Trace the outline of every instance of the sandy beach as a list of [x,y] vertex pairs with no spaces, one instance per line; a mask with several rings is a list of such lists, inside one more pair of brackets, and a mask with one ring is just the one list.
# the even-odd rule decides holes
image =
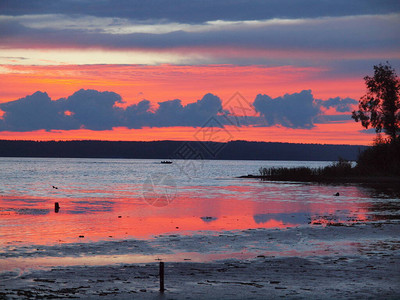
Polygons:
[[[13,268],[7,268],[3,259],[0,286],[0,298],[6,299],[76,298],[89,299],[270,299],[345,299],[366,298],[395,299],[400,297],[400,251],[399,224],[386,222],[371,224],[355,224],[348,226],[314,226],[310,228],[289,228],[285,230],[262,229],[228,232],[218,234],[206,233],[189,236],[163,235],[149,241],[129,240],[118,242],[100,242],[93,244],[68,244],[35,248],[17,247],[7,253],[7,260]],[[159,260],[165,261],[165,293],[159,293]],[[235,253],[238,258],[223,258],[226,252]],[[41,268],[31,267],[34,260],[40,261]],[[39,259],[46,254],[47,266],[45,261]],[[201,262],[214,257],[213,262]],[[148,260],[141,263],[131,261]],[[72,258],[68,262],[65,257]]]

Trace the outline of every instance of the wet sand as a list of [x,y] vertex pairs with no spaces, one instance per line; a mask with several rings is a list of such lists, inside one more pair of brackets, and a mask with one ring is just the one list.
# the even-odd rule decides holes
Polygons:
[[[3,264],[3,271],[0,276],[0,298],[11,299],[63,298],[106,299],[264,299],[342,299],[371,298],[398,299],[400,295],[400,252],[399,223],[393,221],[379,223],[302,227],[283,230],[260,229],[220,233],[222,234],[200,233],[190,236],[167,235],[159,236],[150,241],[130,240],[119,242],[101,242],[93,244],[66,244],[33,249],[23,246],[7,252],[7,259],[15,267],[7,269]],[[29,269],[29,259],[35,260],[43,256],[59,258],[62,265],[62,257],[70,256],[78,259],[76,265],[52,266]],[[159,293],[158,262],[154,257],[165,260],[165,293]],[[243,258],[235,259],[224,259],[208,262],[195,262],[197,257],[201,261],[201,254],[223,258],[225,253],[229,256],[233,253],[241,253]],[[151,255],[148,263],[130,263],[128,253],[140,255]],[[103,258],[102,265],[89,263],[92,255],[111,254],[109,262]],[[126,257],[119,261],[118,257]]]
[[293,257],[281,258],[260,257],[249,260],[233,260],[211,263],[193,263],[189,262],[173,263],[166,263],[166,290],[163,294],[158,291],[158,263],[111,266],[96,266],[88,267],[82,266],[53,268],[47,271],[35,271],[17,278],[4,274],[1,295],[7,299],[34,298],[94,298],[141,299],[264,299],[268,298],[315,299],[383,298],[395,299],[400,297],[399,282],[400,255],[384,256],[369,255],[368,257],[356,257],[346,256],[321,258],[317,260]]

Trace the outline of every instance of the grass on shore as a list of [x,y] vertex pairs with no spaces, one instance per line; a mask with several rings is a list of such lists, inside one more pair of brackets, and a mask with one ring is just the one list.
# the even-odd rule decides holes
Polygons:
[[284,179],[291,180],[311,180],[315,179],[320,180],[336,178],[336,179],[354,177],[378,177],[382,176],[386,177],[390,176],[395,177],[400,177],[400,140],[391,142],[378,142],[372,147],[360,153],[357,162],[355,166],[349,161],[339,158],[339,161],[325,167],[321,168],[295,167],[296,168],[259,168],[260,177],[280,180]]
[[339,161],[334,163],[331,165],[321,168],[298,167],[290,168],[286,168],[282,167],[278,168],[273,167],[271,168],[263,168],[259,168],[260,176],[272,178],[278,178],[301,179],[317,177],[337,177],[352,176],[356,175],[356,171],[355,167],[353,167],[351,162],[341,159]]

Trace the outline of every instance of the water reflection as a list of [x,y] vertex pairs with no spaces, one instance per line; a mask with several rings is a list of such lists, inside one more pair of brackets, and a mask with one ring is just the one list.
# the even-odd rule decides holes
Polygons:
[[306,224],[310,223],[310,217],[309,213],[297,212],[299,213],[282,213],[260,214],[256,214],[253,216],[254,220],[257,224],[267,223],[272,220],[279,221],[286,225],[297,225]]
[[[230,181],[216,186],[181,186],[177,191],[176,198],[168,206],[156,207],[150,205],[135,193],[121,193],[125,187],[114,186],[115,194],[109,190],[95,189],[103,197],[86,197],[82,198],[70,197],[57,198],[61,208],[57,214],[54,210],[54,199],[49,197],[33,197],[20,194],[0,196],[0,225],[2,229],[0,239],[0,243],[20,242],[28,244],[54,244],[68,242],[90,242],[102,240],[130,238],[148,239],[158,235],[169,233],[187,235],[199,231],[242,230],[256,228],[282,228],[300,226],[333,225],[386,220],[399,220],[400,198],[393,198],[394,194],[368,187],[352,185],[342,186],[292,183],[260,182],[256,180]],[[92,190],[79,192],[91,195]],[[333,196],[340,189],[340,197]],[[140,190],[138,186],[130,190]]]

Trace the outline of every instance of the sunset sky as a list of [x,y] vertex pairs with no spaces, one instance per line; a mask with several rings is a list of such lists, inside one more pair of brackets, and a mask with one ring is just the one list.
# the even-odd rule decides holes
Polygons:
[[339,0],[331,1],[309,0],[253,0],[178,0],[174,1],[156,0],[104,0],[100,1],[80,0],[62,0],[22,1],[0,0],[0,139],[66,140],[77,139],[132,140],[196,140],[203,128],[214,128],[213,133],[223,129],[226,134],[203,135],[201,139],[218,141],[239,140],[339,144],[371,144],[375,134],[373,130],[366,131],[350,117],[365,89],[363,77],[373,73],[373,66],[388,61],[400,73],[400,2],[396,0]]

